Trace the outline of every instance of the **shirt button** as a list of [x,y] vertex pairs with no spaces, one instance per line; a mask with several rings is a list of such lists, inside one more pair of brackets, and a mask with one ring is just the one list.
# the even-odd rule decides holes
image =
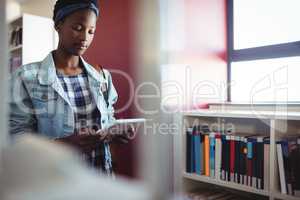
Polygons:
[[102,120],[102,123],[105,123],[105,120]]

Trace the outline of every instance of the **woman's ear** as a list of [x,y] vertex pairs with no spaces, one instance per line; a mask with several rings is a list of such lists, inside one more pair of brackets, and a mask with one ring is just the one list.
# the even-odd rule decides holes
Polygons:
[[62,25],[63,21],[64,20],[60,21],[56,23],[55,23],[54,27],[57,32],[59,32],[60,29]]
[[54,26],[55,29],[58,33],[61,25],[60,24],[60,23],[58,23],[54,25]]

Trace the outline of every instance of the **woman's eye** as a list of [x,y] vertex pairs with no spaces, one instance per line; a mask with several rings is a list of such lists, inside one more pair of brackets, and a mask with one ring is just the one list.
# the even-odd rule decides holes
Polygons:
[[96,32],[94,30],[90,30],[89,33],[90,34],[94,34]]
[[82,30],[82,26],[74,26],[73,29],[77,31],[81,31]]

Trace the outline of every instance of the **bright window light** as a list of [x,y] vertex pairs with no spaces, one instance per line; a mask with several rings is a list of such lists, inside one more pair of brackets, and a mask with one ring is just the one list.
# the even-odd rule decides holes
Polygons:
[[299,10],[300,6],[300,0],[252,0],[248,1],[238,0],[234,0],[233,14],[234,28],[234,49],[239,49],[271,45],[299,41],[300,39],[300,28],[299,24],[300,14]]
[[231,88],[232,92],[232,102],[242,102],[253,103],[266,102],[264,103],[273,102],[277,103],[280,102],[300,102],[300,81],[299,77],[300,71],[300,57],[289,57],[285,58],[281,58],[249,61],[232,62],[231,67],[231,76],[232,84]]

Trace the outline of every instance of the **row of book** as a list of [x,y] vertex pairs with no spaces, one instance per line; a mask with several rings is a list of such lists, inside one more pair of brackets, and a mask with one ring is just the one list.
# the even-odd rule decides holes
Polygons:
[[10,72],[14,72],[16,69],[22,65],[22,56],[20,55],[12,55],[9,60]]
[[15,27],[11,30],[10,35],[10,45],[11,47],[15,47],[21,45],[22,43],[22,34],[23,30],[22,27],[18,26],[16,27]]
[[246,136],[212,132],[208,129],[208,126],[195,126],[187,129],[186,142],[186,172],[207,176],[219,180],[234,182],[263,190],[269,188],[269,162],[270,142],[269,137],[257,136],[250,135]]
[[289,137],[276,142],[277,158],[280,183],[281,193],[286,194],[292,195],[300,197],[300,138],[298,137]]

